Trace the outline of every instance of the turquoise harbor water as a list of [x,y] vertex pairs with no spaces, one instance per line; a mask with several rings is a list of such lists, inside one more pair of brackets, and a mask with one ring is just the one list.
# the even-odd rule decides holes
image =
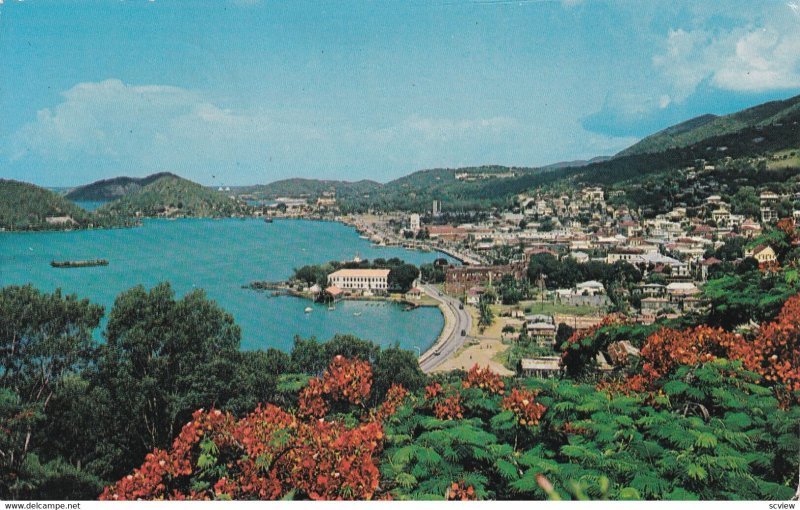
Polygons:
[[[351,333],[385,346],[399,342],[404,348],[425,350],[437,337],[443,326],[443,317],[437,308],[423,308],[405,313],[400,306],[386,303],[352,302],[339,303],[334,311],[298,298],[271,296],[269,292],[257,292],[241,287],[255,280],[281,281],[290,275],[294,267],[333,260],[350,260],[357,254],[364,259],[399,257],[414,264],[435,260],[440,255],[395,248],[379,248],[360,238],[353,229],[338,223],[295,220],[278,220],[270,224],[257,220],[226,219],[222,220],[147,220],[143,227],[128,229],[41,233],[0,233],[0,286],[31,283],[45,292],[60,288],[105,306],[108,314],[115,298],[120,292],[139,284],[151,287],[162,281],[169,281],[179,296],[200,287],[233,316],[242,329],[242,348],[249,349],[275,347],[288,351],[295,335],[328,339],[336,333]],[[55,270],[50,265],[51,260],[79,260],[96,258],[109,259],[109,266]],[[306,306],[313,306],[313,313],[303,313]]]

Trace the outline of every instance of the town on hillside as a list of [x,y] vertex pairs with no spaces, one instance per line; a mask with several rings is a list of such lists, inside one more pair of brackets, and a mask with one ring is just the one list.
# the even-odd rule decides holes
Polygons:
[[[434,199],[427,211],[373,211],[357,214],[342,214],[332,189],[315,199],[279,197],[262,210],[265,216],[328,219],[353,225],[363,237],[380,246],[397,246],[441,253],[461,262],[451,264],[445,256],[420,268],[420,279],[405,287],[403,297],[412,302],[425,295],[422,284],[429,284],[465,308],[473,320],[448,359],[435,359],[430,368],[435,371],[470,368],[476,362],[505,375],[556,376],[565,370],[560,355],[562,344],[575,333],[582,334],[621,313],[632,324],[647,325],[708,312],[710,304],[703,291],[710,277],[730,271],[730,267],[756,267],[763,271],[780,270],[779,249],[770,233],[782,217],[790,223],[800,219],[800,190],[776,192],[769,187],[741,188],[726,199],[713,191],[721,186],[714,179],[715,167],[702,161],[680,171],[689,184],[682,193],[694,193],[692,204],[676,203],[671,209],[653,214],[631,206],[620,187],[590,186],[574,189],[542,189],[517,195],[509,207],[483,212],[448,212],[448,203]],[[309,290],[326,293],[329,299],[390,295],[389,271],[351,263],[348,269],[340,269]],[[613,369],[608,353],[598,353],[595,366],[600,373]],[[623,338],[614,348],[635,356],[639,351]],[[481,179],[504,179],[509,175],[488,174]]]

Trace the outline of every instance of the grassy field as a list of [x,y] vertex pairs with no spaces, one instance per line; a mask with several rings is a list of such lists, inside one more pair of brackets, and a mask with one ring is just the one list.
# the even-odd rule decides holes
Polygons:
[[800,149],[789,149],[775,153],[775,155],[786,159],[781,159],[776,161],[768,160],[767,165],[768,169],[772,170],[772,169],[795,168],[800,167]]

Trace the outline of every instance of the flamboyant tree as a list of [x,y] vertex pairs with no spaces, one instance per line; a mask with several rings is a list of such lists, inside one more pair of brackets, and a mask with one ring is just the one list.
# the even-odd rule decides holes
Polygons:
[[[369,412],[361,406],[369,396],[372,382],[369,362],[336,356],[321,378],[313,378],[302,392],[298,412],[290,412],[270,404],[259,406],[253,413],[239,420],[218,410],[197,411],[183,428],[169,450],[156,449],[148,454],[142,466],[104,491],[101,500],[153,499],[279,499],[288,495],[313,499],[373,499],[379,487],[378,453],[382,447],[384,435],[382,422],[394,413],[407,395],[400,385],[391,387],[383,404]],[[343,420],[324,417],[332,405],[350,405],[362,414],[355,425],[346,424]]]

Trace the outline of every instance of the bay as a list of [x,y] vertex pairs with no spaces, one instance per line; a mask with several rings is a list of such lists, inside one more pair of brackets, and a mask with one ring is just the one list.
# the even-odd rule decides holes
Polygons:
[[[414,264],[430,262],[443,255],[389,247],[377,247],[359,237],[353,228],[334,222],[295,220],[278,220],[269,224],[257,219],[185,219],[181,220],[145,220],[143,227],[124,229],[29,233],[0,233],[0,286],[30,284],[48,293],[58,288],[104,306],[108,314],[118,293],[140,284],[148,288],[164,281],[170,282],[179,297],[199,287],[233,316],[242,329],[243,349],[276,348],[289,351],[295,335],[326,340],[337,333],[353,334],[385,346],[397,343],[403,348],[424,350],[434,342],[443,326],[443,318],[438,308],[422,308],[406,312],[399,305],[361,301],[342,302],[332,311],[299,298],[271,296],[270,292],[259,292],[241,287],[255,280],[273,281],[286,279],[295,267],[335,260],[350,260],[357,256],[366,259],[398,257]],[[50,266],[51,260],[78,260],[107,258],[109,266],[57,269]],[[312,313],[304,313],[306,306],[312,306]]]

